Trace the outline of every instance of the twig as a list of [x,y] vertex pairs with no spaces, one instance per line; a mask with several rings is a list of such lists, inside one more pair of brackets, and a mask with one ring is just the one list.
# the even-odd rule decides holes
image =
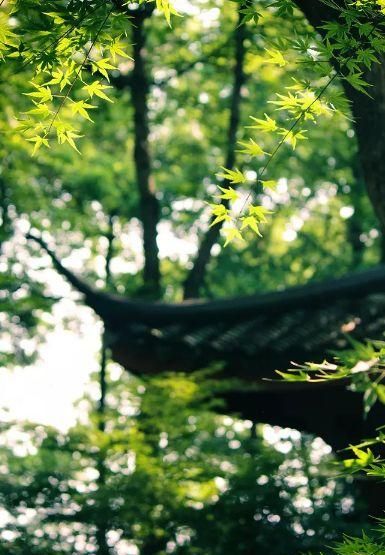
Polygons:
[[112,8],[107,14],[104,19],[95,36],[90,46],[82,63],[76,72],[75,77],[73,81],[67,91],[61,102],[53,116],[49,126],[44,136],[45,138],[49,134],[56,119],[61,109],[68,98],[74,86],[78,79],[80,74],[89,58],[91,52],[101,32],[112,12],[114,8]]
[[[38,56],[42,54],[47,50],[58,45],[60,41],[71,33],[75,29],[85,20],[87,16],[91,15],[96,12],[99,8],[104,6],[104,4],[100,3],[89,12],[84,13],[84,15],[77,20],[76,20],[74,24],[55,39],[50,43],[42,50],[38,51],[36,55]],[[17,75],[33,61],[31,57],[30,59],[25,60],[23,64],[12,74]],[[1,1],[4,2],[4,0]]]

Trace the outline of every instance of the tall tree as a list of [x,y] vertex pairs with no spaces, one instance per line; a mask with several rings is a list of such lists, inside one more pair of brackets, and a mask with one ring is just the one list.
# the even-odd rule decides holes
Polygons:
[[[363,78],[371,85],[369,94],[363,94],[344,80],[343,85],[347,97],[350,101],[359,147],[359,153],[367,191],[383,230],[385,226],[385,152],[383,148],[385,141],[385,101],[385,58],[380,55],[378,63],[374,63],[369,69],[363,69]],[[333,8],[333,3],[325,3],[321,1],[313,0],[308,1],[296,0],[296,4],[305,15],[313,26],[324,36],[325,32],[325,23],[338,21],[339,15],[338,7],[343,7],[345,3],[337,1],[335,4],[337,8]],[[336,71],[341,71],[337,64]]]
[[[242,3],[238,8],[238,18],[234,32],[234,59],[232,92],[230,100],[229,115],[229,121],[227,133],[226,158],[225,156],[224,167],[231,169],[235,166],[236,152],[237,133],[240,122],[240,114],[242,95],[242,89],[246,78],[244,69],[246,49],[245,42],[247,34],[246,28],[243,24]],[[184,298],[199,297],[200,290],[204,282],[207,268],[211,257],[211,251],[213,246],[219,239],[221,225],[212,225],[215,217],[212,217],[208,229],[201,240],[199,248],[191,269],[184,283]],[[225,206],[229,206],[229,201],[225,201]]]
[[140,210],[143,232],[144,265],[143,274],[144,292],[156,298],[160,296],[161,292],[159,258],[159,251],[157,243],[157,227],[160,215],[160,209],[158,200],[156,196],[154,177],[152,173],[149,140],[148,101],[149,93],[149,78],[147,72],[145,46],[146,40],[145,21],[152,15],[154,4],[145,4],[133,12],[132,30],[133,52],[134,65],[130,82],[131,89],[134,123],[134,161],[140,201]]

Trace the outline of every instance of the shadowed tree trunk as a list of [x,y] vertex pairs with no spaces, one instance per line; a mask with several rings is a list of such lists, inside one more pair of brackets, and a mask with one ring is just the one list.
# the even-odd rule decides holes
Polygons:
[[134,160],[138,190],[140,199],[140,214],[143,230],[144,265],[143,274],[144,287],[142,292],[151,297],[156,298],[160,297],[160,276],[159,253],[157,242],[157,226],[160,215],[159,203],[155,193],[154,181],[151,172],[151,159],[149,149],[149,132],[148,109],[149,81],[147,73],[144,50],[146,41],[145,28],[145,20],[149,17],[154,9],[153,5],[147,5],[143,8],[139,8],[132,14],[133,18],[131,27],[132,31],[134,65],[130,80],[132,103],[134,114]]
[[373,86],[370,91],[372,99],[346,86],[347,94],[352,103],[352,108],[359,147],[361,161],[367,190],[375,211],[380,221],[382,231],[385,231],[385,57],[380,64],[374,64],[370,72],[365,77]]
[[152,555],[165,552],[166,544],[167,543],[164,538],[158,538],[152,535],[147,537],[141,546],[140,553],[142,555]]
[[[347,98],[350,100],[358,144],[363,177],[367,191],[375,212],[378,218],[382,235],[381,251],[380,255],[382,262],[385,258],[385,243],[384,239],[385,231],[385,57],[381,56],[380,63],[374,63],[371,69],[364,72],[363,78],[371,85],[370,92],[370,97],[356,90],[344,81],[343,84]],[[321,26],[324,22],[337,20],[337,12],[325,6],[318,0],[295,0],[295,2],[313,26],[323,34]],[[383,514],[383,495],[379,493],[377,482],[366,481],[361,485],[362,493],[368,502],[370,514],[375,515]],[[356,254],[361,258],[361,253],[356,250]]]
[[[380,223],[381,231],[385,231],[385,57],[381,57],[379,63],[374,63],[371,69],[364,72],[363,78],[370,84],[370,97],[356,90],[344,81],[343,84],[347,97],[350,101],[359,148],[359,152],[366,189]],[[338,12],[324,5],[318,0],[296,0],[296,3],[312,25],[323,34],[321,27],[324,22],[336,20],[338,16]]]
[[384,231],[382,231],[380,237],[380,252],[379,254],[381,263],[385,263],[385,235]]
[[[235,160],[236,137],[240,119],[241,90],[245,80],[245,75],[244,70],[246,27],[240,24],[242,20],[243,16],[240,12],[242,6],[241,4],[238,13],[238,19],[236,28],[234,32],[235,52],[234,77],[230,108],[230,116],[227,137],[227,152],[224,166],[229,169],[234,168]],[[184,284],[184,299],[199,297],[199,292],[204,283],[206,270],[211,257],[211,250],[213,246],[218,240],[222,224],[218,224],[208,229],[201,242],[191,270]],[[228,201],[224,201],[223,204],[228,206]]]
[[3,176],[0,176],[0,255],[2,251],[2,246],[8,236],[10,224],[9,217],[9,205],[8,190]]

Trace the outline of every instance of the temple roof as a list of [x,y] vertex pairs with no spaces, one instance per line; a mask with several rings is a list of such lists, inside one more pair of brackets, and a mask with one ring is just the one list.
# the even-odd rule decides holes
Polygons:
[[282,291],[226,300],[209,301],[176,305],[154,304],[137,301],[125,301],[111,297],[108,310],[99,309],[109,331],[109,341],[116,359],[131,370],[141,372],[177,369],[188,370],[201,367],[216,361],[223,361],[231,376],[252,380],[270,375],[275,369],[287,369],[292,361],[300,362],[322,360],[330,351],[346,347],[349,335],[358,338],[380,338],[385,330],[385,266],[379,267],[321,283],[315,283]]
[[263,380],[274,377],[274,370],[289,368],[292,360],[298,363],[309,361],[320,362],[332,351],[347,346],[349,336],[359,339],[381,339],[385,329],[385,266],[381,265],[368,270],[352,273],[340,278],[287,289],[283,291],[222,300],[187,302],[172,304],[134,300],[106,293],[90,286],[65,268],[43,241],[33,237],[50,255],[56,268],[84,296],[85,302],[105,321],[105,337],[113,358],[128,370],[139,375],[158,373],[162,371],[190,371],[207,367],[215,363],[222,367],[221,377],[239,378],[246,386],[234,389],[227,394],[228,408],[254,420],[289,426],[319,434],[336,446],[342,446],[355,435],[358,439],[375,426],[383,423],[384,406],[374,408],[369,418],[364,422],[362,416],[362,401],[359,395],[347,392],[344,383],[312,384],[293,384]]
[[292,360],[299,362],[323,359],[330,351],[345,347],[349,335],[359,339],[370,338],[379,339],[385,331],[385,266],[383,265],[337,278],[278,291],[235,298],[204,301],[187,301],[175,304],[134,300],[100,291],[90,286],[66,269],[42,240],[33,237],[50,255],[57,270],[69,280],[72,285],[84,295],[85,301],[104,321],[107,331],[107,339],[116,359],[132,371],[145,372],[176,369],[187,370],[201,367],[216,361],[222,361],[227,365],[237,365],[231,374],[250,379],[266,376],[273,370],[287,368]]

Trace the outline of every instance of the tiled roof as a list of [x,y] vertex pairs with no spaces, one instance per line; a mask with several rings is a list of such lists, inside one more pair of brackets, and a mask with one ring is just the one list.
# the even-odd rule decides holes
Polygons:
[[39,238],[34,238],[50,255],[56,268],[84,297],[86,303],[103,319],[106,329],[106,338],[114,359],[127,369],[139,375],[173,370],[186,372],[216,363],[223,368],[222,376],[242,379],[243,386],[236,385],[224,395],[228,409],[254,421],[292,427],[319,435],[336,448],[372,435],[376,427],[384,423],[385,407],[377,402],[366,420],[363,419],[362,400],[359,394],[348,392],[344,383],[298,384],[262,380],[274,376],[274,369],[287,369],[291,362],[322,361],[329,351],[344,347],[347,343],[347,337],[381,339],[385,329],[385,265],[321,283],[315,283],[278,292],[233,299],[173,304],[155,303],[133,300],[104,293],[86,284],[63,266],[52,251]]
[[[379,339],[385,331],[385,267],[380,267],[326,282],[293,288],[281,292],[257,295],[246,298],[174,305],[154,304],[137,301],[128,301],[119,308],[120,299],[109,297],[104,299],[109,306],[98,310],[109,330],[109,342],[117,359],[130,370],[140,372],[174,369],[188,370],[206,365],[216,361],[223,361],[233,377],[259,378],[270,375],[273,370],[287,368],[292,360],[299,362],[322,359],[332,350],[345,347],[348,343],[347,336],[363,339],[369,337]],[[139,359],[143,351],[143,366]],[[130,353],[135,353],[136,363]]]

